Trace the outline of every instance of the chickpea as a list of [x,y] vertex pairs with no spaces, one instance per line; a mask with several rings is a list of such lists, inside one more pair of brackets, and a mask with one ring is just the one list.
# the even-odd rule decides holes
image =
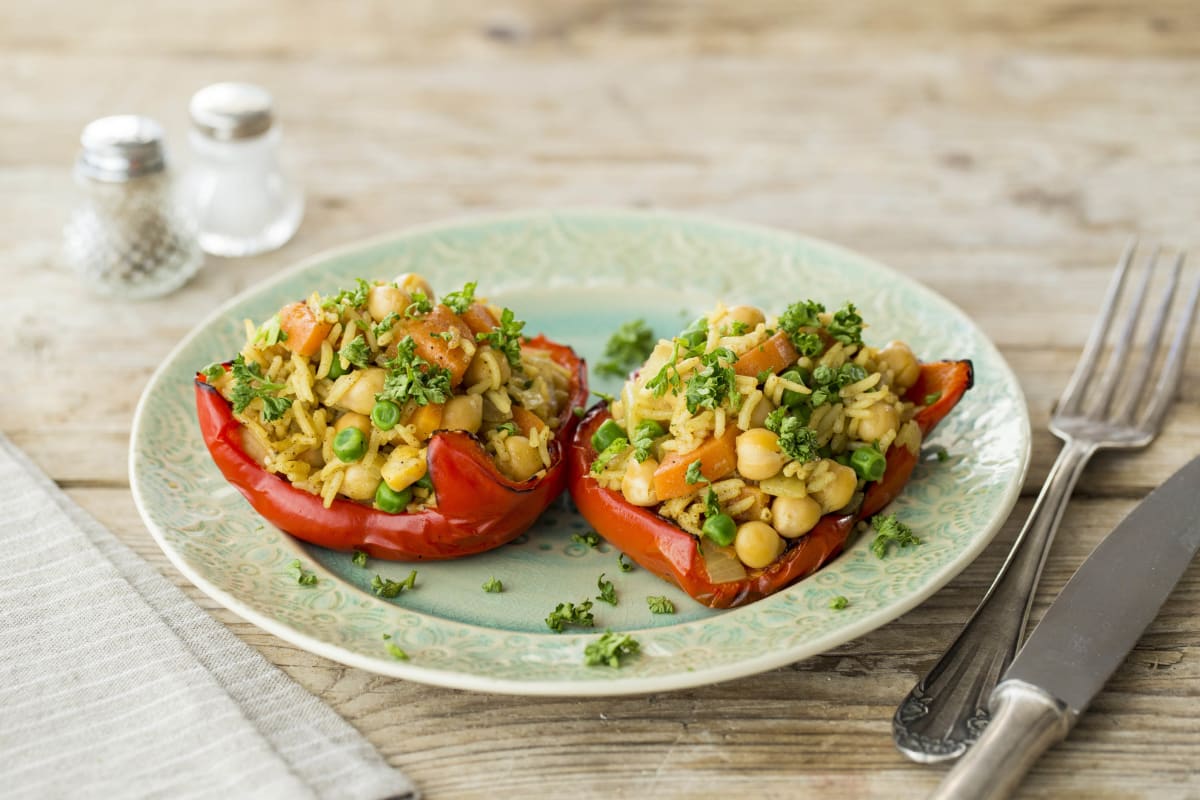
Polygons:
[[647,507],[656,505],[658,500],[654,484],[654,473],[660,464],[652,458],[648,458],[640,464],[631,460],[622,479],[621,486],[622,493],[626,501],[636,506]]
[[530,440],[525,436],[508,436],[503,442],[511,461],[502,467],[508,476],[513,480],[518,482],[527,480],[544,467],[539,450],[531,445]]
[[380,467],[374,466],[368,467],[361,463],[354,463],[347,467],[344,473],[344,478],[338,493],[355,500],[368,500],[373,499],[381,481]]
[[781,496],[776,498],[772,505],[772,522],[779,535],[789,539],[801,536],[809,532],[821,518],[822,510],[818,502],[810,497],[789,497]]
[[916,383],[920,373],[920,367],[914,354],[907,344],[897,341],[891,341],[877,355],[878,360],[893,372],[892,386],[899,395]]
[[367,298],[367,311],[375,321],[380,322],[390,313],[403,314],[412,301],[409,295],[403,290],[391,285],[377,285],[370,288]]
[[742,563],[751,568],[763,568],[770,565],[783,553],[785,545],[783,540],[772,526],[762,521],[750,521],[738,526],[734,542],[735,552]]
[[753,331],[757,326],[765,321],[765,317],[762,311],[752,306],[740,305],[728,308],[725,315],[721,320],[721,326],[726,327],[735,322],[740,322],[746,325],[747,332]]
[[745,478],[751,480],[764,480],[777,474],[788,460],[780,451],[777,434],[762,428],[756,428],[738,435],[736,439],[737,470]]
[[867,409],[868,415],[858,419],[857,436],[863,441],[870,442],[878,440],[889,432],[897,429],[899,425],[899,417],[894,407],[887,403],[876,403]]
[[810,497],[819,504],[822,513],[828,513],[843,508],[850,502],[857,487],[857,475],[853,469],[831,461],[827,461],[828,467],[833,476],[833,480],[823,488],[812,493]]
[[376,401],[376,395],[383,391],[384,383],[387,373],[385,369],[375,367],[358,370],[358,377],[352,385],[342,396],[336,404],[340,408],[363,415],[369,415]]
[[407,445],[400,445],[393,450],[381,468],[381,477],[393,491],[399,492],[404,490],[425,475],[427,471],[427,460],[426,451]]
[[447,401],[443,409],[441,425],[445,430],[460,430],[476,434],[482,425],[483,399],[482,395],[458,395]]
[[362,414],[350,411],[343,414],[337,421],[334,426],[335,435],[348,427],[354,427],[361,431],[365,436],[369,437],[371,430],[371,423],[370,418]]
[[489,388],[498,389],[511,379],[511,368],[506,357],[491,347],[481,345],[476,351],[464,375],[464,383],[468,386],[473,386],[484,381],[489,381]]
[[752,410],[749,422],[752,428],[764,428],[767,416],[776,408],[775,404],[767,397],[763,396]]
[[421,275],[414,273],[404,273],[394,278],[394,283],[403,291],[410,295],[418,291],[424,294],[431,304],[436,302],[436,297],[429,283]]

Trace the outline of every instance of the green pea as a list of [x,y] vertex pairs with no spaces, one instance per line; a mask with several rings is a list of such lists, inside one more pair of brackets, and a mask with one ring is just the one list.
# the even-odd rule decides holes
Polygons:
[[[784,389],[781,398],[782,404],[793,409],[806,403],[808,396],[790,389]],[[783,379],[795,383],[803,384],[803,376],[799,370],[789,370],[779,375]]]
[[342,367],[341,358],[335,351],[327,376],[331,380],[339,377],[346,372]]
[[733,542],[736,534],[736,524],[732,517],[727,514],[722,513],[707,518],[702,527],[702,532],[717,544],[723,546],[727,546]]
[[604,452],[610,444],[618,439],[625,437],[625,432],[615,421],[610,418],[603,423],[594,433],[591,440],[594,449],[599,453]]
[[391,489],[386,482],[381,482],[375,494],[375,505],[378,509],[390,514],[394,514],[403,512],[412,499],[412,491],[408,488],[398,492]]
[[869,481],[879,481],[883,476],[886,469],[886,459],[875,447],[866,446],[855,450],[850,458],[850,464],[862,479]]
[[387,400],[381,400],[376,402],[371,411],[371,418],[376,428],[385,431],[391,430],[398,422],[401,414],[401,408],[394,402]]
[[414,482],[413,486],[423,488],[427,490],[432,491],[434,487],[430,474],[428,472],[415,482]]
[[655,439],[665,435],[665,430],[658,421],[650,419],[640,421],[635,428],[635,439]]
[[353,462],[362,458],[366,451],[367,447],[366,439],[361,430],[355,427],[346,427],[335,436],[332,447],[334,453],[342,462]]

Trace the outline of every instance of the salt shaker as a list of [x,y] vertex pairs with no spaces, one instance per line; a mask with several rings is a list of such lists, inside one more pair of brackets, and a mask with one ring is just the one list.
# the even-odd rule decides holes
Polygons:
[[189,135],[193,161],[184,183],[184,196],[199,227],[199,243],[206,252],[222,256],[245,256],[276,249],[289,240],[298,228],[305,207],[302,190],[282,174],[276,156],[281,137],[280,128],[274,121],[272,96],[262,87],[244,83],[217,83],[200,90],[192,97],[189,108],[192,125]]
[[71,215],[64,230],[64,252],[67,260],[92,291],[123,299],[142,299],[164,295],[178,288],[194,275],[204,259],[188,217],[176,203],[164,150],[162,128],[151,118],[133,115],[119,115],[98,119],[85,126],[73,175],[84,197]]

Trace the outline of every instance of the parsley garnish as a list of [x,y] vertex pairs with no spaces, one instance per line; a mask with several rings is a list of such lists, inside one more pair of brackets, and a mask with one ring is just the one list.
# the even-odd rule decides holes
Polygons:
[[[727,348],[718,348],[701,356],[702,368],[695,372],[688,380],[686,394],[686,403],[688,412],[693,414],[701,407],[716,409],[730,394],[734,389],[736,376],[734,369],[727,365],[734,363],[737,359],[736,355]],[[720,363],[726,361],[725,367]]]
[[942,391],[939,391],[934,393],[928,394],[924,397],[924,405],[931,405],[941,399],[942,395]]
[[411,302],[405,309],[405,317],[412,318],[427,315],[432,311],[433,307],[432,303],[425,293],[419,290],[415,290],[410,294]]
[[477,286],[477,282],[467,282],[461,290],[445,295],[442,300],[443,304],[450,308],[456,314],[461,315],[465,313],[474,302],[474,293]]
[[356,308],[361,308],[366,302],[371,287],[369,283],[361,278],[356,278],[356,289],[343,289],[334,296],[329,298],[322,303],[322,308],[326,310],[332,309],[338,306],[347,305]]
[[778,443],[781,451],[790,458],[806,463],[820,458],[818,440],[816,432],[804,425],[800,419],[787,413],[786,407],[780,407],[769,414],[765,422],[765,427],[778,435]]
[[591,466],[591,472],[594,474],[600,474],[611,460],[624,452],[629,445],[628,439],[622,437],[618,437],[609,444],[597,457],[593,462]]
[[625,556],[624,553],[618,553],[617,561],[619,569],[623,572],[630,572],[633,568],[633,564],[624,560]]
[[613,583],[605,579],[605,574],[601,573],[597,581],[597,585],[600,592],[596,599],[600,600],[614,606],[618,604]]
[[673,340],[673,351],[671,360],[661,368],[658,373],[645,384],[646,388],[651,390],[655,397],[661,397],[669,387],[675,395],[682,390],[682,379],[678,372],[677,365],[681,357],[686,359],[704,353],[707,341],[708,323],[707,318],[699,318]]
[[824,349],[824,344],[819,335],[809,332],[801,332],[792,335],[792,341],[798,353],[803,356],[814,358],[820,355]]
[[628,634],[615,634],[610,630],[606,630],[602,636],[587,645],[584,652],[586,666],[596,666],[605,664],[613,668],[620,668],[620,657],[637,653],[639,649],[639,643]]
[[278,313],[258,328],[254,338],[254,343],[270,346],[287,340],[287,333],[280,328],[280,319]]
[[939,462],[946,462],[949,458],[949,454],[944,447],[939,446],[936,451],[936,457]]
[[366,367],[370,364],[370,348],[365,339],[360,336],[355,336],[352,340],[342,347],[338,352],[338,356],[345,361],[361,368]]
[[722,336],[741,336],[749,329],[749,325],[741,320],[734,320],[720,332]]
[[773,370],[771,368],[767,368],[757,373],[756,380],[757,384],[764,384],[770,376],[774,374]]
[[476,334],[476,341],[481,342],[487,341],[491,346],[505,355],[511,367],[515,369],[521,369],[520,353],[521,343],[521,332],[525,325],[524,321],[516,320],[513,311],[506,307],[502,312],[499,325],[490,332]]
[[721,507],[716,492],[710,487],[705,491],[704,502],[706,517],[710,518],[718,515],[722,513]]
[[408,654],[394,643],[389,642],[386,646],[388,653],[398,660],[409,660]]
[[387,363],[389,371],[385,379],[383,391],[376,398],[391,400],[401,405],[410,399],[422,406],[432,403],[444,403],[451,394],[451,373],[447,369],[433,365],[415,354],[415,342],[411,336],[405,336],[398,345],[395,358]]
[[871,545],[871,550],[880,560],[887,556],[893,544],[903,547],[920,544],[920,539],[913,534],[912,530],[893,515],[876,515],[872,520],[872,526],[877,534]]
[[826,329],[834,339],[845,345],[862,345],[861,333],[863,326],[863,320],[853,303],[847,302],[842,308],[835,312],[832,319]]
[[701,459],[697,459],[689,464],[685,473],[685,482],[690,485],[704,481],[708,481],[702,473],[702,463]]
[[655,338],[652,330],[641,318],[622,323],[608,341],[605,348],[605,356],[608,360],[601,362],[597,365],[597,372],[623,378],[630,369],[645,361],[655,347]]
[[590,390],[590,394],[594,395],[602,401],[610,405],[615,401],[615,397],[611,394],[606,393],[594,390]]
[[649,609],[653,614],[674,614],[676,609],[672,601],[665,596],[646,596]]
[[846,608],[848,604],[848,600],[845,596],[839,595],[831,599],[829,606],[832,609],[837,610],[841,610]]
[[515,422],[509,420],[508,422],[502,423],[496,426],[497,432],[506,432],[508,435],[513,436],[517,435],[519,429]]
[[632,443],[634,450],[634,458],[638,463],[642,463],[649,457],[650,449],[657,438],[665,435],[665,431],[657,421],[648,419],[640,421],[635,428]]
[[304,586],[315,586],[318,581],[316,574],[305,569],[300,561],[296,559],[289,565],[289,569],[293,570],[298,584]]
[[581,627],[594,627],[594,619],[591,611],[592,605],[591,600],[585,600],[577,605],[569,602],[559,603],[554,611],[549,614],[545,621],[548,627],[556,633],[561,633],[568,624]]
[[402,591],[414,589],[417,571],[413,569],[404,581],[395,581],[390,579],[384,578],[377,574],[372,581],[371,585],[372,589],[376,595],[387,598],[396,598]]
[[581,418],[585,415],[586,411],[585,407],[573,407],[572,412],[576,418]]
[[584,534],[573,534],[571,538],[573,542],[585,545],[591,548],[597,548],[601,541],[600,536],[594,531],[589,531]]
[[240,353],[232,364],[232,373],[235,381],[231,393],[234,413],[242,413],[254,398],[261,398],[263,407],[262,416],[264,421],[269,422],[279,420],[292,404],[292,399],[277,397],[274,393],[285,388],[285,384],[277,384],[266,381],[258,364],[253,362],[247,364]]
[[805,300],[790,304],[779,317],[779,327],[793,337],[801,328],[816,327],[820,325],[819,315],[825,311],[824,305],[816,301],[810,300]]
[[368,556],[366,552],[359,550],[355,550],[352,558],[352,562],[356,567],[365,568],[367,564]]
[[225,374],[226,371],[223,365],[219,363],[212,363],[201,370],[200,372],[210,384]]
[[493,593],[501,593],[503,590],[502,582],[493,576],[481,586],[484,592]]
[[387,314],[384,318],[373,326],[373,334],[377,339],[383,334],[391,331],[394,325],[402,316],[397,312],[393,311]]

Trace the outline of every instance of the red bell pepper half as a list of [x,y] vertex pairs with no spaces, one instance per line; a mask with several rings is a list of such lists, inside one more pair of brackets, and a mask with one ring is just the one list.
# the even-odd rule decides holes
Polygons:
[[[596,455],[591,443],[592,434],[611,415],[602,403],[591,410],[578,427],[570,454],[570,492],[581,513],[602,536],[647,570],[677,585],[698,601],[716,609],[747,604],[771,594],[812,573],[842,551],[856,523],[875,514],[899,494],[915,467],[916,459],[906,447],[890,447],[884,477],[868,486],[861,508],[855,514],[829,514],[787,550],[781,558],[762,570],[750,570],[744,579],[714,584],[710,578],[694,537],[649,509],[629,504],[619,492],[601,487],[590,475],[590,466]],[[973,382],[972,363],[968,360],[923,364],[916,384],[906,393],[906,398],[917,403],[940,392],[940,397],[917,412],[914,418],[925,435],[950,412]]]
[[554,361],[571,371],[570,395],[560,414],[558,434],[549,446],[552,464],[542,477],[518,483],[504,477],[476,438],[462,431],[440,431],[433,434],[428,447],[429,474],[436,492],[437,506],[420,512],[392,514],[339,497],[326,509],[321,498],[294,486],[285,478],[269,472],[243,450],[240,427],[228,402],[199,374],[195,381],[197,410],[203,438],[222,475],[242,493],[258,513],[275,526],[303,540],[336,550],[362,550],[372,557],[402,561],[451,559],[493,549],[518,537],[563,490],[567,481],[566,452],[578,421],[573,409],[584,406],[588,394],[585,363],[571,349],[540,336],[524,342],[523,347],[547,352]]

